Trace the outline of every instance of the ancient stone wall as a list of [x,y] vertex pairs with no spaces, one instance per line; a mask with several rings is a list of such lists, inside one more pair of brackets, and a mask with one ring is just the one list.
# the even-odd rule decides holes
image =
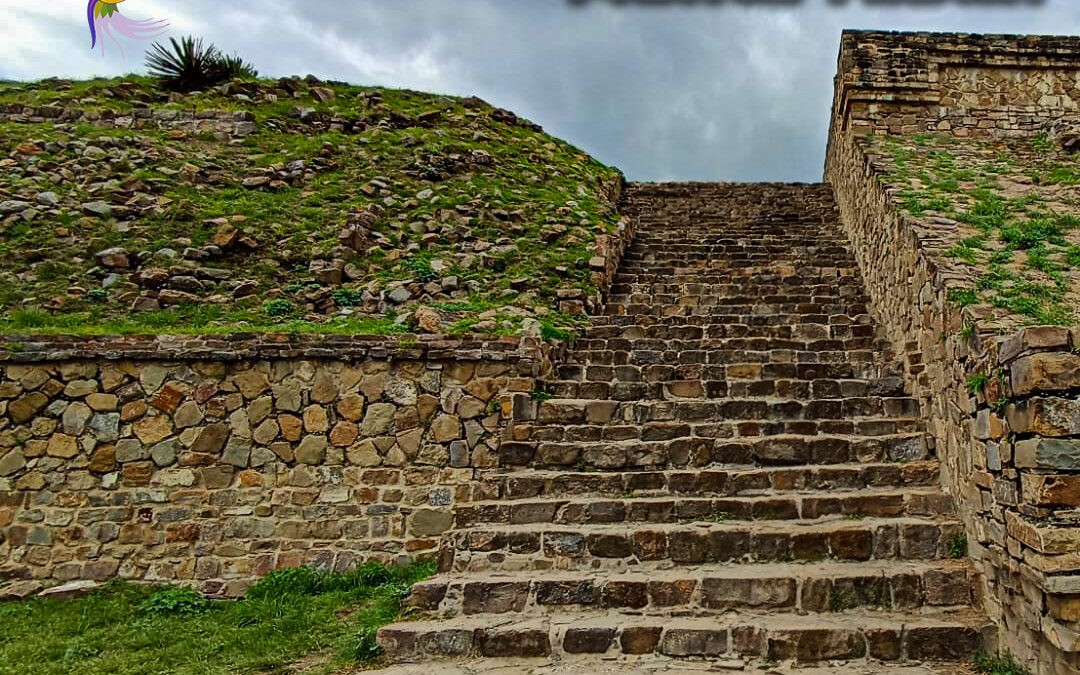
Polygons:
[[[986,609],[999,624],[1001,641],[1037,673],[1077,673],[1080,648],[1080,534],[1076,515],[1080,499],[1080,331],[1059,327],[1028,327],[1007,335],[980,332],[972,308],[961,309],[948,302],[949,291],[964,284],[938,256],[940,233],[904,213],[863,136],[867,132],[896,134],[928,131],[1013,135],[1042,130],[1049,120],[1066,120],[1072,97],[1051,83],[1076,83],[1080,40],[845,33],[825,177],[833,185],[844,224],[862,268],[879,322],[902,354],[941,459],[944,485],[956,498],[967,529],[969,553],[984,576]],[[943,53],[967,73],[964,77],[933,78]],[[1047,87],[1059,98],[1033,100],[1030,89]],[[859,99],[886,83],[877,102]],[[1026,63],[1022,75],[999,65]],[[894,93],[917,92],[920,102]],[[1042,62],[1049,75],[1030,70]],[[1069,72],[1059,70],[1065,62],[1074,64]]]
[[867,31],[844,31],[835,83],[832,126],[856,135],[871,133],[899,135],[926,132],[940,132],[963,136],[1019,137],[1053,129],[1056,125],[1075,121],[1080,103],[1080,39],[1073,37],[1029,36],[985,36],[962,34],[898,33]]
[[244,335],[89,339],[10,337],[0,347],[0,577],[51,580],[123,578],[190,582],[209,593],[234,595],[271,569],[311,564],[344,570],[370,557],[386,561],[435,552],[440,534],[453,525],[452,505],[474,499],[474,470],[497,465],[501,440],[512,433],[510,419],[515,397],[526,399],[550,366],[551,347],[530,338],[457,339],[397,337]]
[[189,132],[214,132],[240,137],[250,135],[258,129],[254,114],[248,111],[197,111],[156,108],[139,108],[123,111],[90,109],[74,107],[50,106],[28,106],[12,104],[0,107],[0,120],[17,123],[36,124],[48,123],[61,124],[81,123],[108,128],[125,129],[158,129]]

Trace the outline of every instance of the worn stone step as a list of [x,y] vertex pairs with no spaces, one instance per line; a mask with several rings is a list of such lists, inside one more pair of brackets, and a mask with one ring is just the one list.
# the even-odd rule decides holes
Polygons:
[[447,532],[440,558],[440,572],[453,572],[496,570],[511,571],[559,569],[623,569],[647,561],[666,561],[678,565],[731,562],[915,560],[941,559],[948,556],[950,538],[963,530],[961,522],[947,517],[905,517],[850,519],[842,517],[812,521],[763,520],[748,522],[652,524],[582,524],[567,526],[545,524],[489,525]]
[[803,341],[776,339],[771,345],[747,340],[744,345],[723,343],[719,340],[704,340],[688,341],[682,345],[646,344],[628,347],[621,344],[624,340],[613,340],[614,345],[602,344],[607,341],[589,340],[587,344],[577,345],[567,361],[571,364],[607,365],[661,365],[756,363],[842,363],[849,359],[872,363],[884,345],[874,338],[852,338]]
[[802,351],[846,351],[873,348],[887,343],[873,335],[869,327],[862,328],[859,335],[852,335],[853,330],[849,325],[832,330],[828,326],[809,325],[797,334],[785,336],[774,335],[758,337],[734,336],[704,337],[700,335],[688,339],[674,338],[650,338],[639,335],[632,338],[625,338],[620,336],[603,338],[588,334],[575,340],[572,355],[584,352],[655,352],[711,350],[747,350],[759,352]]
[[[725,447],[745,442],[756,442],[763,438],[799,436],[805,437],[846,436],[862,439],[917,434],[924,431],[924,422],[918,418],[868,416],[861,418],[794,419],[759,420],[749,419],[699,420],[619,420],[587,424],[522,421],[515,426],[514,438],[523,442],[556,443],[602,443],[666,441],[704,442],[721,453],[743,452],[737,447]],[[835,443],[820,441],[815,451],[844,452],[859,450],[865,453],[868,448],[840,447]],[[757,449],[758,454],[783,452],[785,457],[796,456],[799,451],[775,443],[773,448]],[[921,453],[921,449],[901,447],[907,454],[890,459],[917,458],[912,451]],[[889,453],[894,446],[879,443]],[[881,447],[869,448],[876,453]]]
[[992,651],[997,646],[993,625],[976,611],[968,610],[937,616],[863,610],[831,616],[820,615],[768,614],[741,612],[731,617],[681,618],[627,615],[586,611],[513,621],[483,615],[456,618],[452,621],[423,621],[393,624],[379,630],[378,639],[391,659],[398,661],[471,655],[487,657],[546,657],[555,653],[565,658],[583,654],[632,655],[658,654],[670,657],[716,658],[726,655],[805,663],[828,661],[968,661],[974,651]]
[[[715,324],[710,326],[678,325],[659,323],[648,325],[628,325],[624,326],[601,324],[594,319],[594,324],[583,331],[582,337],[575,341],[594,339],[612,341],[621,340],[632,344],[644,340],[703,340],[740,338],[747,340],[792,340],[843,339],[851,337],[870,337],[874,335],[874,328],[868,324],[845,323],[841,324],[800,324],[777,326],[753,326],[725,324]],[[607,345],[614,349],[619,343]]]
[[658,617],[717,616],[725,612],[752,610],[803,613],[843,613],[863,608],[884,611],[919,609],[926,613],[949,611],[979,604],[977,579],[969,564],[959,561],[827,562],[797,565],[773,563],[670,568],[647,562],[624,572],[558,571],[520,573],[472,573],[438,577],[415,585],[405,605],[444,619],[463,615],[490,614],[546,615],[581,609],[597,609],[644,612]]
[[784,314],[758,314],[741,317],[723,317],[715,318],[704,316],[677,316],[663,317],[652,315],[633,316],[609,314],[590,318],[592,327],[611,326],[701,326],[713,331],[721,331],[720,335],[741,334],[751,331],[771,330],[786,326],[793,327],[808,324],[815,324],[824,326],[841,325],[872,325],[871,317],[866,313],[855,317],[844,314],[800,316],[795,317]]
[[844,352],[844,358],[835,362],[757,362],[654,364],[630,367],[622,372],[611,366],[593,366],[577,363],[565,363],[558,367],[558,380],[610,382],[616,381],[620,375],[630,378],[627,382],[651,381],[656,382],[672,379],[686,380],[691,379],[718,381],[741,380],[812,380],[877,379],[894,375],[898,364],[883,364],[876,361],[876,356],[872,351],[859,352]]
[[659,469],[723,464],[774,466],[813,464],[843,464],[855,462],[909,461],[929,458],[929,447],[925,433],[875,436],[812,435],[782,434],[733,438],[689,436],[659,440],[531,442],[527,441],[505,441],[500,448],[500,455],[504,466],[532,466],[536,468],[565,467],[602,470]]
[[728,497],[708,497],[686,496],[672,497],[638,496],[633,493],[590,498],[500,500],[471,502],[454,507],[455,525],[459,529],[494,524],[548,524],[565,525],[582,524],[732,522],[743,520],[813,520],[841,515],[849,518],[948,515],[954,512],[953,500],[936,488],[899,490],[871,489],[831,494],[790,492],[780,495]]
[[[586,424],[594,425],[623,424],[647,425],[652,422],[689,422],[766,420],[775,421],[812,420],[843,420],[853,422],[880,418],[917,420],[920,415],[920,405],[917,399],[909,397],[868,397],[827,398],[803,400],[779,399],[769,397],[696,401],[624,401],[573,399],[549,399],[539,403],[537,420],[539,424],[552,423],[561,425]],[[643,431],[648,431],[648,426],[642,426]]]
[[812,317],[820,317],[822,324],[830,315],[842,315],[854,318],[866,314],[868,310],[866,303],[838,303],[832,304],[810,303],[780,303],[760,304],[749,300],[745,304],[705,305],[699,306],[688,301],[684,303],[626,303],[609,299],[606,311],[611,314],[633,316],[680,317],[697,316],[706,317],[718,323],[748,323],[752,317],[760,317],[764,323],[810,323]]
[[790,491],[824,491],[837,494],[866,488],[917,487],[938,486],[941,472],[937,461],[924,461],[827,465],[810,465],[769,468],[740,467],[658,471],[589,472],[539,470],[498,470],[481,475],[475,492],[478,499],[525,499],[532,498],[597,497],[633,493],[642,496],[696,495],[702,497],[726,497],[784,493]]
[[[812,398],[835,398],[855,396],[889,396],[902,397],[906,395],[904,381],[893,377],[851,377],[857,369],[844,366],[851,375],[841,378],[790,379],[727,379],[726,369],[710,367],[654,365],[641,368],[641,381],[628,382],[614,381],[585,381],[587,370],[568,369],[558,374],[581,378],[558,380],[543,385],[544,391],[560,399],[577,399],[631,401],[649,400],[658,401],[686,399],[722,399],[728,396],[743,398],[780,397],[788,400],[803,401]],[[859,374],[873,376],[886,374],[875,364],[864,364]]]

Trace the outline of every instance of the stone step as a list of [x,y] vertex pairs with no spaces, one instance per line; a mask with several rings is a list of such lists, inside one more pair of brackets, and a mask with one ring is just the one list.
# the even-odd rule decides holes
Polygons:
[[674,283],[669,279],[662,283],[657,281],[616,283],[609,288],[609,295],[613,297],[650,298],[676,298],[686,296],[699,296],[715,298],[718,304],[744,304],[736,301],[747,297],[748,291],[763,302],[771,303],[782,302],[825,302],[824,298],[829,298],[831,303],[835,297],[867,303],[867,297],[860,285],[854,283],[846,287],[823,283],[812,285],[790,286],[755,286],[749,290],[745,284],[734,283],[729,279],[724,283],[705,283],[699,279],[692,281],[687,280]]
[[705,261],[731,266],[753,262],[767,266],[774,266],[785,263],[791,264],[805,262],[811,266],[828,267],[853,267],[857,265],[853,255],[843,247],[830,250],[812,250],[812,247],[783,244],[776,244],[769,246],[755,246],[695,244],[666,244],[650,249],[630,246],[624,254],[623,259],[630,268],[636,263],[643,265],[649,264],[666,265],[690,264]]
[[[576,359],[595,358],[603,354],[623,354],[640,360],[655,359],[660,355],[675,362],[686,362],[686,356],[700,356],[702,352],[709,352],[710,358],[700,362],[752,362],[757,360],[757,354],[766,355],[765,360],[809,361],[811,357],[824,353],[819,359],[838,358],[849,352],[882,349],[888,346],[887,342],[872,335],[858,336],[803,338],[762,338],[732,337],[689,339],[637,339],[583,337],[575,341],[571,356]],[[755,356],[744,359],[735,358],[743,352],[753,352]],[[720,353],[722,357],[712,358],[711,353]]]
[[[790,363],[837,364],[856,362],[863,363],[879,361],[882,350],[874,348],[877,343],[865,344],[839,345],[834,341],[823,341],[809,344],[807,348],[796,348],[778,340],[777,349],[765,350],[698,347],[684,350],[636,349],[628,351],[613,349],[574,349],[565,365],[626,366],[674,365],[698,364],[706,365]],[[752,377],[754,373],[748,373],[742,379]]]
[[[723,438],[686,435],[667,439],[647,440],[656,436],[681,434],[683,429],[663,429],[654,425],[648,432],[639,432],[645,440],[505,441],[500,448],[501,462],[506,466],[531,466],[535,468],[575,467],[580,470],[630,470],[696,467],[725,464],[732,465],[787,466],[810,464],[844,464],[855,462],[908,461],[926,459],[931,455],[926,433],[889,434],[877,436],[782,434]],[[758,427],[747,430],[760,432],[772,429]]]
[[970,566],[963,561],[939,560],[935,561],[827,562],[797,565],[773,563],[670,568],[646,562],[624,572],[558,571],[515,573],[469,573],[435,578],[415,585],[405,605],[443,619],[475,614],[548,615],[581,609],[646,612],[655,617],[719,617],[723,612],[751,610],[785,613],[841,613],[856,610],[945,612],[979,604],[977,580]]
[[936,487],[902,490],[865,489],[844,493],[805,493],[793,491],[780,495],[725,497],[718,498],[694,496],[667,497],[639,496],[633,493],[593,498],[536,499],[477,501],[454,507],[455,527],[460,529],[491,524],[551,524],[562,525],[585,524],[725,522],[747,520],[813,520],[840,515],[854,519],[872,517],[948,515],[954,513],[954,503]]
[[[743,398],[776,396],[791,400],[805,400],[812,397],[823,398],[828,396],[822,392],[833,391],[833,384],[841,385],[840,396],[854,396],[882,390],[873,385],[874,380],[858,379],[829,381],[825,384],[818,386],[823,380],[730,380],[686,379],[697,374],[668,366],[643,367],[642,378],[646,382],[592,382],[577,380],[560,380],[543,385],[545,392],[560,398],[584,398],[620,401],[698,399],[720,399],[730,395]],[[904,395],[901,383],[900,388],[891,391],[897,395]],[[585,377],[576,371],[568,371],[569,375]]]
[[[741,399],[730,397],[718,400],[686,401],[623,401],[576,399],[551,399],[539,402],[537,420],[539,424],[550,423],[561,425],[614,425],[625,424],[646,425],[653,422],[705,422],[763,420],[775,421],[818,420],[838,420],[857,422],[882,418],[919,420],[921,412],[919,400],[909,397],[867,397],[812,398],[808,400],[796,400],[767,397]],[[640,436],[648,440],[647,432]]]
[[488,525],[446,532],[440,558],[440,572],[518,571],[560,569],[592,569],[623,570],[646,561],[663,561],[677,565],[694,565],[710,563],[809,561],[930,560],[948,558],[950,539],[962,532],[962,523],[949,517],[904,517],[851,519],[840,517],[812,521],[762,520],[747,522],[647,524],[578,524],[571,526],[541,524]]
[[656,497],[691,495],[702,497],[727,497],[786,493],[792,491],[823,491],[837,496],[867,488],[938,487],[940,476],[938,461],[924,461],[827,465],[809,465],[775,468],[740,467],[703,469],[691,471],[585,472],[541,470],[500,470],[482,474],[475,492],[479,499],[508,499],[594,497],[628,494]]
[[624,370],[618,370],[613,366],[591,365],[576,363],[561,364],[557,369],[559,380],[610,382],[618,379],[621,374],[629,378],[626,382],[657,381],[668,381],[668,374],[679,380],[693,379],[719,381],[764,381],[793,380],[810,381],[830,379],[834,380],[853,379],[871,380],[894,376],[899,368],[897,363],[885,364],[878,362],[878,357],[873,351],[865,350],[857,352],[842,352],[845,358],[834,361],[792,362],[756,362],[736,361],[727,363],[717,362],[709,364],[700,363],[627,365]]
[[719,336],[734,335],[753,335],[757,331],[781,330],[809,324],[824,326],[847,325],[872,325],[872,319],[867,313],[853,317],[846,314],[796,316],[784,314],[758,314],[741,317],[723,317],[718,319],[706,316],[675,316],[665,317],[650,315],[633,316],[623,315],[607,315],[590,317],[591,327],[616,326],[620,327],[639,326],[698,326],[714,332]]
[[844,339],[854,337],[871,337],[875,335],[873,327],[868,324],[800,324],[777,326],[752,326],[725,324],[715,324],[711,326],[673,325],[666,323],[657,323],[649,325],[605,325],[593,318],[593,325],[585,329],[575,341],[592,339],[609,341],[622,340],[632,345],[637,341],[684,341],[730,339],[757,340],[799,340]]
[[452,621],[422,621],[392,624],[379,630],[378,641],[394,661],[465,656],[535,658],[557,655],[564,659],[582,654],[631,655],[657,654],[672,657],[716,658],[727,655],[804,663],[828,661],[968,661],[974,651],[993,651],[996,645],[994,628],[986,618],[971,610],[932,616],[863,610],[829,616],[740,612],[730,617],[674,618],[663,616],[627,616],[619,613],[579,612],[514,621],[482,615],[458,618]]
[[[691,228],[684,230],[646,227],[639,227],[640,238],[631,243],[630,249],[645,252],[672,253],[676,254],[701,250],[734,253],[766,253],[778,256],[789,255],[793,253],[804,255],[848,256],[849,248],[845,242],[838,240],[837,231],[826,234],[833,241],[823,241],[814,236],[823,228],[805,228],[801,231],[781,234],[764,231],[740,230],[736,227]],[[702,239],[693,239],[693,235],[700,235]]]
[[839,315],[855,318],[868,313],[867,305],[863,303],[841,304],[792,303],[782,304],[762,304],[750,301],[743,305],[705,305],[670,303],[625,303],[609,299],[606,310],[610,314],[638,317],[669,317],[702,316],[718,323],[748,323],[752,317],[763,317],[762,321],[779,324],[806,323],[817,316],[823,324],[828,316]]

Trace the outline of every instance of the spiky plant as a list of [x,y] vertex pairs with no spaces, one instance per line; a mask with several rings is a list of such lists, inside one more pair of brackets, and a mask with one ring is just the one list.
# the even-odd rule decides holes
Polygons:
[[180,91],[188,92],[211,86],[221,81],[220,54],[212,44],[206,45],[201,38],[187,36],[180,39],[170,38],[171,49],[160,43],[155,42],[147,53],[146,64],[151,75],[160,78],[166,87]]
[[245,61],[238,55],[220,55],[219,63],[223,76],[227,79],[253,79],[258,76],[258,72],[251,63]]
[[234,78],[253,78],[258,74],[252,65],[235,55],[224,55],[213,45],[191,35],[180,39],[170,38],[170,46],[154,42],[146,57],[146,64],[151,75],[160,78],[164,86],[177,91],[188,92],[207,88]]

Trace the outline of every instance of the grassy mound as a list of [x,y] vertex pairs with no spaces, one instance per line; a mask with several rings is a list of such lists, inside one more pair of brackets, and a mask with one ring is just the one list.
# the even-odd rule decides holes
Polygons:
[[872,138],[869,151],[887,162],[887,181],[906,214],[920,222],[928,236],[925,240],[950,276],[963,281],[950,290],[949,300],[959,306],[970,307],[980,327],[1005,331],[1027,324],[1075,325],[1080,317],[1076,311],[1080,304],[1080,159],[1046,136],[1005,141],[924,135],[907,138]]
[[[589,263],[597,236],[614,231],[619,173],[511,113],[473,99],[297,79],[232,83],[187,95],[165,91],[149,78],[0,84],[0,330],[8,332],[221,332],[267,330],[381,333],[408,331],[510,333],[572,323],[577,300],[593,293]],[[234,111],[250,123],[244,134],[144,120],[148,110],[156,115]],[[49,119],[20,116],[22,106],[51,106]],[[130,128],[118,128],[92,118],[132,117]]]

